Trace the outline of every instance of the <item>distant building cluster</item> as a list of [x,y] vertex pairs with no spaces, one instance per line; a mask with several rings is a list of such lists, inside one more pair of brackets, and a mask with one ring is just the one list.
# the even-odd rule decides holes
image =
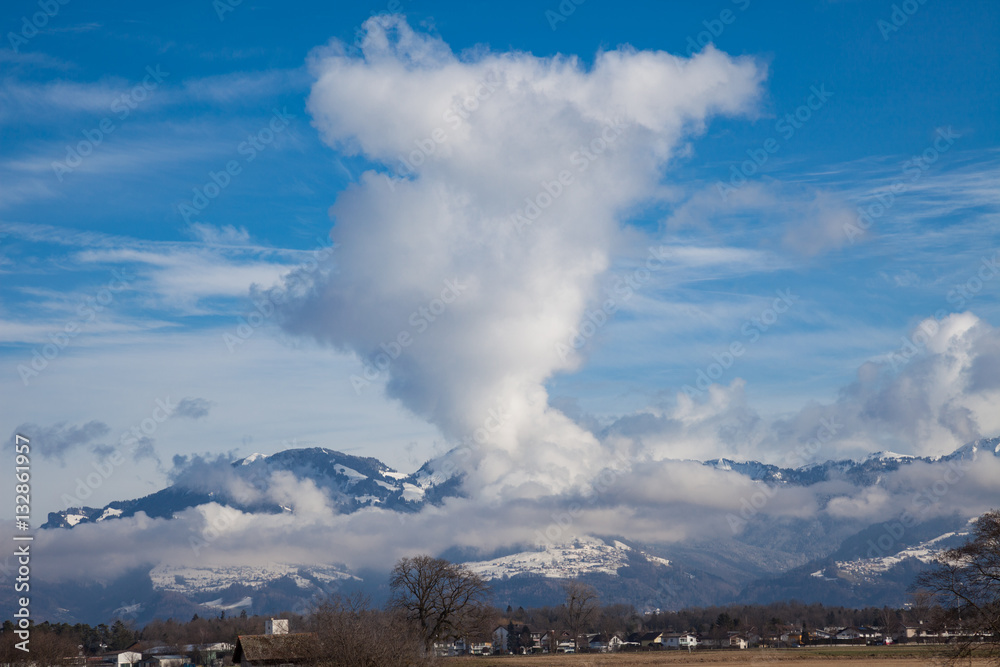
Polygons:
[[240,635],[235,644],[223,642],[142,648],[138,642],[124,650],[111,652],[91,657],[68,658],[63,664],[85,667],[180,667],[238,665],[242,667],[257,667],[277,665],[303,665],[312,664],[321,657],[321,647],[318,636],[314,633],[290,633],[288,619],[270,619],[265,622],[264,635]]
[[[496,627],[487,641],[472,641],[465,639],[435,642],[432,651],[439,656],[474,655],[546,654],[587,652],[594,653],[671,650],[743,650],[756,647],[795,648],[810,645],[886,645],[900,643],[945,643],[989,640],[986,635],[971,636],[960,628],[931,628],[925,625],[901,626],[894,632],[887,632],[885,628],[864,626],[852,627],[796,628],[790,625],[765,632],[747,631],[730,631],[710,633],[659,631],[572,634],[569,630],[532,630],[528,625],[510,623]],[[126,649],[91,657],[67,657],[63,664],[84,667],[222,667],[226,665],[249,667],[308,665],[324,658],[322,642],[316,633],[291,633],[288,619],[265,620],[264,635],[240,635],[235,644],[223,642],[142,648],[138,643]]]

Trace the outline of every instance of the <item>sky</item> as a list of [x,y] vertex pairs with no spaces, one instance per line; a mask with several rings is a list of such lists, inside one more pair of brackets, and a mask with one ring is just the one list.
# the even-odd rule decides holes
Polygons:
[[314,445],[377,458],[405,473],[463,443],[476,445],[469,484],[496,501],[573,491],[622,451],[634,460],[737,458],[779,462],[826,423],[837,425],[822,458],[861,457],[879,450],[931,456],[1000,432],[1000,247],[1000,7],[989,1],[924,2],[780,1],[457,3],[399,0],[350,6],[210,0],[161,5],[43,1],[4,4],[0,56],[0,387],[6,457],[17,432],[33,439],[34,520],[67,506],[63,494],[93,470],[109,472],[86,500],[92,506],[153,493],[169,483],[186,455],[240,457]]

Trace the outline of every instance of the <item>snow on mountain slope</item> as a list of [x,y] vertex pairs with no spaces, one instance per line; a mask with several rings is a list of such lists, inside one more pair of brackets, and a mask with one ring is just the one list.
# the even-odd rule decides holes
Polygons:
[[299,588],[306,589],[313,587],[312,578],[325,582],[352,579],[360,581],[358,577],[336,568],[321,567],[275,563],[262,566],[197,567],[182,567],[161,565],[151,569],[150,576],[154,589],[190,595],[208,592],[219,591],[236,584],[259,588],[283,578],[290,578]]
[[869,455],[863,460],[866,461],[877,460],[884,461],[888,460],[903,461],[916,458],[911,455],[906,455],[888,451],[880,451]]
[[66,512],[62,517],[65,523],[70,527],[74,526],[86,519],[88,519],[88,515],[86,514],[71,512]]
[[144,605],[141,603],[134,602],[130,604],[125,604],[113,610],[112,615],[116,617],[133,617],[138,615],[142,610]]
[[616,540],[609,544],[600,539],[584,536],[569,543],[558,545],[547,545],[543,550],[522,552],[490,560],[464,563],[467,567],[487,580],[497,579],[523,574],[534,574],[552,578],[574,578],[583,574],[603,573],[617,576],[618,569],[627,565],[630,558],[637,555],[662,566],[670,566],[668,560],[648,555]]
[[[298,480],[310,480],[329,498],[331,506],[339,513],[350,513],[366,507],[376,507],[405,512],[417,511],[426,504],[438,504],[448,497],[463,495],[461,465],[453,451],[427,462],[411,475],[395,471],[374,458],[352,456],[331,449],[315,447],[286,450],[269,455],[256,453],[231,463],[232,472],[262,493],[262,499],[250,505],[219,492],[215,477],[208,474],[199,486],[181,475],[175,484],[144,498],[113,502],[103,508],[73,507],[50,514],[42,528],[71,528],[77,525],[133,516],[141,510],[151,517],[170,517],[178,511],[213,501],[246,511],[279,513],[290,509],[267,499],[266,491],[274,474],[291,472]],[[737,461],[723,458],[707,461],[703,465],[743,475],[753,480],[776,485],[812,485],[834,477],[842,477],[859,486],[879,485],[885,474],[918,461],[933,463],[991,455],[1000,456],[1000,437],[970,442],[947,456],[916,457],[879,451],[860,461],[846,460],[821,462],[795,468],[784,468],[755,461]]]
[[253,495],[237,494],[233,498],[218,485],[218,475],[178,475],[176,482],[167,488],[140,499],[113,502],[103,508],[75,507],[51,513],[42,528],[72,528],[82,523],[94,523],[117,518],[128,518],[141,511],[152,517],[171,517],[177,512],[212,501],[250,512],[276,513],[294,510],[269,496],[268,491],[275,476],[290,473],[298,480],[310,480],[327,498],[331,507],[339,513],[350,513],[366,507],[380,507],[391,510],[409,512],[419,510],[424,504],[440,502],[443,498],[460,494],[458,478],[453,466],[450,474],[433,471],[428,463],[414,474],[398,473],[374,458],[353,456],[325,448],[288,449],[271,455],[253,454],[230,464],[213,464],[230,468],[218,472],[235,476],[253,490]]
[[233,603],[225,604],[222,598],[202,603],[202,606],[212,609],[222,611],[230,611],[238,609],[248,609],[252,608],[253,602],[253,598],[250,596],[246,596],[241,599]]
[[[368,476],[360,473],[346,466],[340,465],[335,465],[334,468],[338,473],[347,477],[350,483],[368,479]],[[387,488],[394,488],[390,486]]]
[[964,445],[948,455],[940,457],[935,457],[936,460],[943,460],[947,461],[955,459],[966,459],[977,460],[979,456],[989,456],[991,455],[1000,457],[1000,437],[989,439],[982,439],[971,442]]
[[952,531],[903,549],[890,555],[870,558],[861,558],[848,561],[834,561],[838,570],[858,578],[869,578],[888,571],[907,559],[915,559],[925,564],[932,564],[940,552],[964,542],[970,533]]
[[795,468],[786,468],[754,461],[737,461],[723,458],[704,462],[704,465],[721,470],[732,471],[746,476],[755,481],[761,481],[776,485],[798,485],[807,486],[836,477],[842,477],[857,485],[870,486],[880,483],[884,474],[917,462],[932,463],[971,459],[976,461],[979,456],[1000,456],[1000,437],[969,442],[948,455],[921,457],[885,451],[875,452],[859,460],[831,460],[812,463]]

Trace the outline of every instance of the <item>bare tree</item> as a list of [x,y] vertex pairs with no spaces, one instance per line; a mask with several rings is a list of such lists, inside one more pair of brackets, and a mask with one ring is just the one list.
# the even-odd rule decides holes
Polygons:
[[422,640],[402,618],[392,613],[369,608],[369,599],[359,594],[349,597],[332,596],[316,606],[310,618],[311,628],[319,635],[321,659],[318,663],[326,667],[409,667],[425,664]]
[[599,613],[595,624],[598,631],[607,638],[620,634],[624,637],[638,629],[640,620],[634,607],[621,603],[616,603],[602,606]]
[[0,633],[0,664],[8,665],[12,667],[35,667],[39,665],[51,665],[66,664],[64,659],[77,657],[77,643],[68,638],[35,626],[32,630],[28,646],[30,653],[16,648],[20,638],[10,632]]
[[479,629],[484,620],[492,614],[492,610],[488,608],[489,588],[482,578],[464,566],[425,555],[408,558],[402,558],[393,569],[390,584],[393,593],[390,603],[391,607],[400,613],[418,629],[426,651],[430,651],[435,641],[462,637]]
[[902,625],[898,610],[891,609],[887,606],[883,606],[878,615],[879,621],[883,628],[883,633],[885,638],[895,639],[896,636]]
[[598,598],[596,590],[592,587],[574,580],[567,583],[564,588],[566,593],[566,619],[568,627],[573,637],[576,648],[579,649],[579,635],[592,621],[598,608]]
[[976,522],[971,539],[964,545],[939,554],[937,568],[918,577],[917,585],[934,595],[939,603],[950,611],[949,620],[963,630],[963,639],[957,643],[954,655],[955,660],[972,656],[983,657],[1000,666],[1000,510],[993,510],[981,516]]

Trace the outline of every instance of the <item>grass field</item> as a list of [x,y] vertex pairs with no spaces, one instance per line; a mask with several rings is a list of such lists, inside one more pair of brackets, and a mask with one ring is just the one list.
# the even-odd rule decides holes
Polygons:
[[[939,647],[865,647],[835,646],[795,649],[751,649],[740,651],[722,651],[700,650],[689,653],[685,651],[662,651],[639,653],[558,655],[448,658],[444,661],[447,667],[636,667],[651,665],[696,665],[700,667],[724,667],[732,665],[752,665],[763,667],[773,664],[783,667],[816,666],[817,663],[846,662],[885,667],[924,667],[944,665]],[[986,661],[973,661],[974,667],[986,667]]]

